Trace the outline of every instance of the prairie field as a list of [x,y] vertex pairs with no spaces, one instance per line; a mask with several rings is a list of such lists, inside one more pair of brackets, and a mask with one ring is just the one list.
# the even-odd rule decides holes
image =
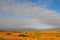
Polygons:
[[0,31],[0,40],[60,40],[60,31]]

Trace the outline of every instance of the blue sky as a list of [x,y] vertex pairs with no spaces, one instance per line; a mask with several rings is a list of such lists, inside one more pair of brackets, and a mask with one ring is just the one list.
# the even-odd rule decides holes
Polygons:
[[55,11],[59,13],[60,13],[60,0],[52,0],[52,2],[53,4],[47,7],[47,8]]
[[[60,0],[0,0],[0,27],[5,28],[8,26],[9,27],[11,26],[11,27],[20,28],[20,27],[24,27],[25,28],[25,27],[29,27],[29,28],[31,27],[31,28],[37,28],[37,29],[47,29],[47,28],[55,28],[55,27],[59,27],[60,26]],[[17,25],[18,27],[16,27]],[[5,26],[7,26],[5,27]]]
[[[28,3],[33,3],[30,5],[34,6],[38,6],[43,7],[44,4],[47,6],[43,8],[47,8],[47,9],[55,11],[59,13],[60,11],[60,0],[27,0]],[[24,0],[16,0],[17,3],[24,3]]]

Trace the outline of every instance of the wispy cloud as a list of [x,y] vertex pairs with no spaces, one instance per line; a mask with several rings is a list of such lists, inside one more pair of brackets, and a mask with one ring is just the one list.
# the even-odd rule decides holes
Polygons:
[[[22,21],[22,20],[7,20],[7,19],[6,20],[0,20],[0,25],[3,25],[4,24],[4,26],[7,25],[9,26],[10,25],[10,26],[13,25],[13,26],[19,26],[19,27],[35,27],[35,28],[40,28],[40,29],[42,28],[43,30],[44,28],[54,28],[54,27],[59,27],[60,26],[60,16],[58,14],[56,14],[56,12],[46,9],[39,6],[32,7],[27,1],[24,0],[25,2],[24,3],[16,3],[16,0],[12,0],[12,1],[11,0],[0,0],[0,4],[1,6],[0,6],[0,10],[7,11],[8,12],[9,11],[9,12],[13,12],[13,14],[16,14],[20,16],[28,17],[28,18],[31,18],[31,20],[28,21],[27,19],[26,21]],[[48,2],[50,2],[48,1]],[[47,4],[49,4],[47,3]],[[41,25],[42,24],[42,26]],[[13,1],[13,2],[12,2]],[[30,22],[29,22],[30,21]]]

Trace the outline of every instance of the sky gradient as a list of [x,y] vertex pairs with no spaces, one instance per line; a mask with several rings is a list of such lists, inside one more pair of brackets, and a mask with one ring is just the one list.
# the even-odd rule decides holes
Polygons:
[[0,0],[0,28],[22,28],[20,27],[27,28],[32,28],[43,29],[54,28],[58,28],[56,27],[60,28],[60,0]]

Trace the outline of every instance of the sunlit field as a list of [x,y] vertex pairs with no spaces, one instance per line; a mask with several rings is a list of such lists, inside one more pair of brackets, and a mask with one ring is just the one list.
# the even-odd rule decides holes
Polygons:
[[53,31],[0,31],[0,40],[60,40],[60,31],[55,31],[57,30]]
[[60,0],[0,0],[0,40],[60,40]]

